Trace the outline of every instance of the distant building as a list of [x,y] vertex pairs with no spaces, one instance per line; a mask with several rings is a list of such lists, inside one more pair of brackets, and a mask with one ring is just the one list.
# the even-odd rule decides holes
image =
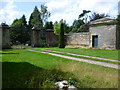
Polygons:
[[70,34],[66,35],[66,45],[71,46],[84,47],[93,48],[108,49],[120,49],[120,34],[119,30],[116,29],[116,21],[117,20],[113,19],[107,17],[105,18],[100,19],[90,22],[89,25],[89,32],[83,32]]
[[90,34],[90,42],[89,47],[102,48],[106,48],[117,49],[116,44],[117,46],[117,40],[116,33],[117,35],[116,24],[116,20],[115,19],[107,18],[104,18],[100,19],[90,22],[90,26],[89,30]]

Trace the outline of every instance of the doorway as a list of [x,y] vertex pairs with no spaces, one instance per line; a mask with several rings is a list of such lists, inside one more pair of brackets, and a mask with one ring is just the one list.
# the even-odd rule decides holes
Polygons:
[[92,38],[92,47],[97,48],[98,46],[98,35],[93,35]]

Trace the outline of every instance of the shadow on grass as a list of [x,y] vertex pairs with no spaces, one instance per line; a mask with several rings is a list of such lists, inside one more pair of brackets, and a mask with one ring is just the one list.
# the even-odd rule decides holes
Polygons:
[[18,53],[0,53],[1,54],[20,54]]
[[3,62],[2,65],[2,70],[3,70],[2,74],[3,78],[2,76],[2,81],[3,89],[6,88],[57,88],[54,84],[55,82],[63,80],[68,80],[72,75],[68,73],[62,72],[58,70],[52,69],[54,70],[48,70],[38,67],[26,62],[14,63],[16,62]]

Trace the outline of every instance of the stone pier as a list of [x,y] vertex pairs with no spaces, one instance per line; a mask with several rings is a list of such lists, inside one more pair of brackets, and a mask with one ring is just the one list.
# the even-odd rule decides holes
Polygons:
[[0,38],[0,48],[3,49],[10,49],[11,48],[10,43],[10,36],[9,29],[10,29],[8,25],[4,23],[3,22],[0,26],[0,35],[1,33]]
[[32,41],[31,39],[32,43],[31,46],[34,47],[40,47],[41,46],[40,41],[41,41],[40,34],[40,30],[41,32],[40,28],[34,27],[32,29]]

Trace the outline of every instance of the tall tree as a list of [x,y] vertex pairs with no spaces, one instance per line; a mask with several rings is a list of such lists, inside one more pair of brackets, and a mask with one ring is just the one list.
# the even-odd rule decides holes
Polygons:
[[57,20],[54,24],[54,33],[59,34],[60,32],[60,23],[58,23]]
[[91,16],[88,17],[90,17],[90,21],[92,21],[106,17],[110,17],[110,16],[103,13],[103,14],[98,13],[94,12]]
[[36,5],[34,9],[34,10],[31,14],[31,15],[29,19],[29,26],[32,27],[36,26],[42,28],[43,27],[43,23],[41,18],[41,14],[38,9]]
[[65,20],[61,19],[58,23],[57,20],[54,24],[54,33],[59,34],[60,32],[60,26],[62,22],[64,25],[64,31],[65,33],[69,33],[70,32],[70,28],[66,22]]
[[85,24],[83,20],[79,19],[78,20],[74,20],[72,27],[72,32],[76,32],[75,33],[82,31],[82,25],[84,25]]
[[53,24],[51,20],[50,22],[46,22],[44,26],[45,29],[53,29]]
[[64,35],[64,30],[65,28],[64,23],[61,23],[60,25],[60,29],[59,42],[59,48],[65,48],[65,44]]
[[12,24],[11,27],[10,33],[11,41],[16,42],[17,41],[21,43],[21,44],[25,44],[27,41],[30,41],[29,30],[27,26],[27,22],[24,14],[20,19],[15,19]]
[[49,16],[50,18],[50,12],[48,12],[47,7],[47,5],[46,7],[43,3],[41,6],[41,11],[40,9],[41,14],[41,18],[44,24],[45,24],[48,18]]
[[81,19],[82,17],[86,24],[87,23],[88,23],[87,19],[88,21],[88,15],[87,14],[92,11],[88,10],[83,10],[83,11],[79,16],[78,18]]

